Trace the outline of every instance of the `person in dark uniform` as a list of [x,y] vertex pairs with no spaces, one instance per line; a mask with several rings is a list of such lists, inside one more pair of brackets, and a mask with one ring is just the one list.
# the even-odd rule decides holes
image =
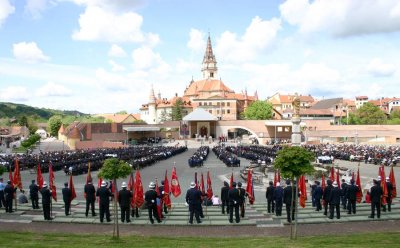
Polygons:
[[132,193],[128,190],[127,191],[127,186],[126,182],[123,182],[121,186],[122,189],[119,191],[118,196],[118,200],[121,210],[121,221],[124,222],[126,221],[127,223],[131,222],[130,219],[130,205],[132,197]]
[[[160,197],[159,195],[160,199],[164,199],[164,193],[165,195],[164,188],[164,183],[165,183],[163,179],[161,182],[161,186],[159,187]],[[163,200],[163,210],[166,215],[168,213],[168,209],[167,206]]]
[[[386,198],[387,205],[388,211],[389,212],[391,212],[392,194],[393,188],[392,182],[391,184],[390,179],[389,177],[386,177],[386,183],[388,195]],[[384,205],[382,210],[385,212],[386,212],[386,206]]]
[[352,214],[350,213],[356,214],[356,199],[357,191],[359,190],[357,186],[353,183],[355,183],[354,179],[351,179],[350,183],[351,184],[347,186],[346,194],[347,200],[347,206],[348,214]]
[[5,206],[6,212],[11,213],[13,212],[12,207],[13,209],[13,201],[15,193],[17,188],[15,188],[11,185],[11,181],[9,180],[7,183],[7,184],[4,189],[5,202]]
[[245,198],[247,195],[245,189],[242,188],[242,184],[243,183],[239,182],[237,184],[239,192],[240,200],[239,204],[240,208],[240,214],[243,219],[245,215],[245,204],[246,200]]
[[276,216],[281,216],[282,212],[283,198],[283,191],[284,193],[282,186],[281,188],[279,181],[278,183],[277,181],[276,186],[274,193],[274,198],[276,210],[276,212],[275,210]]
[[228,193],[229,205],[230,208],[229,213],[229,222],[232,223],[233,223],[233,209],[235,212],[235,219],[236,223],[238,223],[240,222],[239,209],[240,198],[239,191],[236,187],[236,182],[233,182],[232,185],[232,189],[230,189]]
[[201,198],[201,191],[197,189],[196,190],[196,186],[195,182],[191,182],[190,187],[187,191],[185,199],[186,199],[186,202],[189,206],[190,217],[189,218],[189,224],[193,224],[193,217],[194,215],[198,224],[203,223],[200,219],[200,212],[202,199]]
[[341,203],[344,210],[348,209],[347,208],[347,196],[346,198],[347,192],[346,193],[348,185],[345,180],[346,179],[342,179],[341,187],[340,192],[341,190]]
[[43,187],[40,191],[40,192],[42,196],[42,205],[44,217],[45,220],[50,220],[54,219],[50,216],[51,199],[52,195],[51,196],[51,191],[49,190],[46,182],[43,183]]
[[324,190],[323,193],[324,216],[325,215],[327,215],[328,207],[328,206],[330,202],[329,199],[330,201],[330,194],[332,187],[333,189],[332,184],[332,182],[329,178],[327,181],[327,185]]
[[377,218],[380,218],[381,208],[381,199],[383,194],[382,189],[378,183],[378,181],[377,180],[373,180],[373,185],[370,190],[371,208],[371,216],[370,214],[369,218],[374,218],[375,216],[375,208],[377,211]]
[[[294,197],[293,198],[294,194],[292,191],[292,188],[290,180],[287,180],[286,183],[287,186],[285,188],[283,194],[283,202],[285,203],[287,216],[287,220],[289,223],[293,220],[295,219],[295,205],[296,203]],[[291,218],[290,219],[290,215],[292,204],[293,202],[293,209]]]
[[68,184],[66,181],[64,184],[64,188],[62,190],[63,199],[65,208],[65,214],[66,216],[70,215],[70,208],[72,199],[72,194],[71,190],[68,186]]
[[103,181],[100,188],[97,191],[95,196],[97,196],[99,197],[100,207],[100,222],[103,223],[104,217],[105,214],[106,216],[106,218],[107,222],[111,222],[110,215],[109,207],[110,201],[110,197],[112,197],[112,193],[111,192],[106,186],[107,185],[105,181]]
[[[89,206],[91,207],[92,216],[96,216],[95,210],[95,206],[96,192],[95,188],[92,183],[92,180],[89,180],[87,184],[84,187],[84,192],[86,195],[86,210],[85,214],[88,218]],[[105,181],[103,181],[102,184],[105,183]]]
[[4,190],[6,185],[4,184],[3,179],[4,178],[0,178],[0,207],[1,209],[3,205],[5,208],[6,204],[4,196]]
[[148,209],[148,213],[151,224],[155,224],[154,223],[153,215],[155,217],[158,223],[161,223],[160,217],[157,210],[157,204],[156,206],[157,198],[157,193],[155,190],[155,183],[153,182],[152,181],[149,185],[149,189],[145,194],[145,199],[146,205]]
[[271,205],[272,207],[272,212],[273,214],[275,209],[274,196],[275,188],[272,181],[269,181],[269,186],[268,186],[266,191],[267,207],[268,213],[271,213]]
[[29,186],[31,202],[32,202],[32,208],[35,209],[39,209],[39,203],[38,205],[39,197],[39,188],[37,184],[36,185],[35,180],[32,180],[32,182],[30,186]]
[[224,185],[221,189],[221,198],[222,206],[221,204],[222,210],[222,214],[225,214],[225,206],[227,209],[227,214],[229,214],[229,210],[228,197],[229,186],[228,182],[224,181]]
[[340,206],[341,192],[338,186],[337,182],[333,182],[333,187],[330,192],[329,200],[330,204],[330,212],[329,219],[333,219],[334,215],[334,209],[336,209],[336,218],[339,219],[340,219]]
[[315,185],[316,185],[314,192],[314,202],[315,200],[316,211],[318,211],[322,210],[321,201],[321,199],[323,195],[323,191],[319,181],[315,181]]

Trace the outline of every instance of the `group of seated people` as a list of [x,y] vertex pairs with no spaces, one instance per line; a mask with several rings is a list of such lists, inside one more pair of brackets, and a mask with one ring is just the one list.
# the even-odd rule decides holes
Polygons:
[[237,155],[228,150],[227,150],[225,146],[216,146],[212,149],[215,154],[223,163],[229,167],[240,167],[240,159],[238,159]]
[[209,153],[209,146],[202,146],[188,159],[188,163],[190,167],[198,167],[203,166],[203,162],[206,160]]

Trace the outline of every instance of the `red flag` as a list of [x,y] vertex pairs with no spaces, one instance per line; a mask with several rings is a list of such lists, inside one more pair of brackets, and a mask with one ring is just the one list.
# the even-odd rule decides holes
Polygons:
[[56,187],[54,182],[55,178],[53,170],[52,164],[50,161],[49,166],[49,186],[51,191],[52,197],[56,202],[57,200],[57,196]]
[[[98,183],[97,188],[98,190],[101,186],[102,182],[102,178],[100,177],[98,179]],[[99,195],[97,198],[97,202],[99,202],[99,206],[100,208]],[[86,195],[85,193],[85,197],[86,199]]]
[[305,208],[306,204],[307,197],[306,184],[304,175],[303,174],[300,178],[299,183],[299,188],[300,196],[299,203],[302,208]]
[[204,182],[203,173],[201,173],[200,189],[200,190],[204,196],[205,193],[205,186]]
[[392,188],[391,199],[395,198],[397,197],[396,182],[394,174],[393,166],[391,166],[391,168],[389,176],[390,183],[391,183],[393,187]]
[[[157,210],[160,220],[162,217],[162,201],[161,199],[157,197],[156,201],[157,205]],[[158,197],[160,194],[158,183],[158,182],[157,178],[155,181],[156,185],[155,190],[157,194]]]
[[195,189],[196,189],[200,188],[198,186],[197,173],[198,172],[195,172],[194,179],[195,185]]
[[358,169],[356,181],[356,185],[358,188],[357,192],[356,193],[356,199],[357,203],[361,203],[363,195],[362,190],[361,182],[360,177],[360,172],[358,167]]
[[14,188],[15,186],[18,187],[21,191],[23,187],[22,188],[22,183],[20,171],[19,163],[18,159],[15,159],[14,177],[13,180]]
[[321,187],[324,192],[326,185],[325,177],[323,173],[321,179],[322,183],[321,181]]
[[[247,183],[246,191],[248,195],[250,205],[251,204],[253,204],[255,200],[254,193],[254,189],[252,177],[252,173],[251,170],[248,170],[248,174]],[[233,178],[233,174],[232,172],[232,177],[230,178]],[[232,182],[232,179],[231,180]]]
[[14,181],[12,172],[11,168],[11,164],[10,166],[9,169],[9,181],[10,181],[13,188],[14,188]]
[[278,168],[277,177],[277,182],[279,182],[280,184],[281,178],[280,171]]
[[43,176],[41,172],[41,167],[40,162],[37,167],[37,182],[39,189],[42,189],[44,180]]
[[382,205],[386,205],[387,203],[388,192],[386,183],[385,178],[385,173],[383,165],[382,166],[381,170],[380,168],[381,175],[380,173],[381,179],[381,186],[383,194],[382,197]]
[[352,180],[355,180],[355,175],[353,170],[352,173]]
[[169,182],[168,177],[167,170],[166,170],[164,182],[164,199],[163,199],[168,209],[170,209],[172,204],[171,205],[170,191],[169,186]]
[[208,200],[212,200],[211,199],[213,195],[212,185],[211,180],[210,173],[208,170],[207,175],[207,196]]
[[273,183],[274,187],[276,187],[277,179],[277,170],[275,170],[274,175],[274,179]]
[[143,205],[144,201],[144,198],[143,187],[141,179],[140,173],[137,169],[135,176],[135,189],[134,191],[135,205],[138,209],[139,208]]
[[174,167],[173,167],[171,179],[171,191],[174,196],[174,197],[178,197],[181,193],[180,185],[178,179],[176,172],[176,168]]
[[339,169],[337,169],[336,177],[336,181],[339,189],[341,189],[340,180],[340,176]]
[[133,174],[131,171],[130,177],[128,182],[128,186],[129,192],[130,190],[133,194],[132,195],[131,202],[130,204],[133,209],[135,206],[134,190],[135,186],[133,175]]
[[76,198],[77,194],[76,196],[76,193],[73,182],[72,173],[70,176],[69,183],[69,187],[71,191],[71,203],[72,201],[72,200]]
[[229,186],[231,190],[233,188],[232,184],[233,186],[233,172],[232,172],[230,180],[230,185]]
[[333,165],[332,165],[330,173],[330,177],[329,177],[332,182],[333,182],[335,178],[334,167]]

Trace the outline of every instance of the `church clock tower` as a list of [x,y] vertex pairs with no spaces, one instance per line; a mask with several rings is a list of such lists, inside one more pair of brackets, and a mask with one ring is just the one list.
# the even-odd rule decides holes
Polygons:
[[218,78],[217,76],[217,72],[218,72],[216,59],[213,53],[210,36],[208,36],[207,45],[203,60],[202,67],[203,78],[206,79],[214,79]]

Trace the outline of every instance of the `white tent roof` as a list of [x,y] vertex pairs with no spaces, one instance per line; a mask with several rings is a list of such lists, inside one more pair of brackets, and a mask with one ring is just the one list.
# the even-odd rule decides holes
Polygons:
[[199,108],[197,108],[197,109],[187,115],[183,118],[183,121],[216,121],[219,119],[208,112],[203,109]]
[[160,127],[152,127],[136,126],[127,126],[123,127],[123,131],[124,130],[128,132],[143,131],[160,131]]

